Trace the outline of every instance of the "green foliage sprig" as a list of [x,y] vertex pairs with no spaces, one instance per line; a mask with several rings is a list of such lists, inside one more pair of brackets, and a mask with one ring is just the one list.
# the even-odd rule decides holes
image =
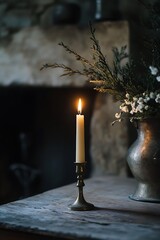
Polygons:
[[136,64],[132,60],[128,61],[127,47],[123,46],[119,49],[115,47],[112,49],[113,57],[113,61],[111,65],[109,63],[107,57],[103,54],[98,40],[95,35],[95,30],[90,24],[90,28],[92,47],[91,46],[92,54],[92,59],[91,61],[83,57],[73,50],[67,46],[62,42],[58,44],[63,47],[66,52],[74,56],[76,60],[82,64],[82,70],[77,69],[73,69],[63,64],[44,64],[41,69],[48,68],[61,68],[65,72],[60,76],[71,76],[77,74],[83,76],[85,76],[87,80],[95,86],[94,89],[100,92],[104,93],[108,93],[114,96],[114,99],[121,102],[120,109],[120,113],[115,115],[118,121],[122,120],[122,115],[125,115],[131,119],[129,120],[142,119],[148,117],[153,116],[160,112],[160,80],[159,71],[156,67],[152,66],[147,66],[142,58],[143,65],[146,69],[145,76],[141,74],[135,76],[136,68]]
[[121,66],[121,62],[128,57],[126,45],[119,50],[117,48],[113,48],[114,59],[113,64],[113,68],[110,66],[107,59],[102,52],[98,41],[95,36],[95,29],[90,24],[91,37],[92,45],[91,50],[92,48],[92,61],[90,61],[85,58],[81,56],[76,52],[64,44],[63,42],[59,43],[59,45],[63,47],[67,53],[68,53],[74,56],[76,60],[80,62],[82,64],[83,68],[82,70],[76,69],[72,69],[69,67],[63,64],[56,64],[58,63],[50,64],[44,64],[41,69],[41,70],[45,68],[60,68],[64,70],[64,73],[60,76],[66,76],[66,75],[70,76],[76,74],[82,75],[86,77],[88,81],[95,84],[95,89],[101,92],[106,92],[110,93],[115,96],[116,99],[119,100],[123,98],[126,92],[124,86],[123,78],[120,76],[127,73],[127,68],[126,70]]

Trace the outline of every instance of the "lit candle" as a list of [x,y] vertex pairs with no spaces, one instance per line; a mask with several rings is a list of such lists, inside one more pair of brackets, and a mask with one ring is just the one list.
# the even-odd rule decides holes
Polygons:
[[81,99],[79,99],[78,106],[78,114],[76,116],[76,161],[77,163],[81,163],[85,162],[85,148],[84,131],[84,115],[80,114],[82,113],[82,103]]

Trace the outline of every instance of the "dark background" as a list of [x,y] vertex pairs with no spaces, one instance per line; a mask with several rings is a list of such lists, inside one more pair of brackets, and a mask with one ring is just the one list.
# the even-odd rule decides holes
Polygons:
[[82,88],[57,88],[27,87],[11,87],[9,88],[0,88],[0,107],[1,111],[0,124],[0,137],[1,179],[1,185],[3,185],[4,193],[0,200],[4,202],[31,195],[53,188],[58,187],[76,181],[75,168],[74,164],[75,158],[75,143],[76,119],[77,109],[76,102],[80,96],[84,100],[85,104],[83,111],[85,118],[86,157],[87,165],[86,178],[91,173],[90,151],[89,153],[90,139],[90,121],[96,92],[92,89]]

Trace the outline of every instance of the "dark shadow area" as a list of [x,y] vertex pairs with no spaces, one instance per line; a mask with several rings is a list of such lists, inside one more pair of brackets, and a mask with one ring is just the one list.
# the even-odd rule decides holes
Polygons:
[[75,159],[75,145],[76,119],[77,109],[76,102],[80,96],[85,102],[83,114],[85,115],[85,128],[86,156],[87,166],[86,177],[89,177],[91,171],[90,146],[90,123],[95,96],[96,92],[88,88],[62,88],[28,87],[10,87],[8,88],[0,88],[0,108],[1,112],[0,125],[0,202],[3,203],[21,198],[30,196],[47,190],[65,185],[70,183],[76,181],[75,167],[74,163]]

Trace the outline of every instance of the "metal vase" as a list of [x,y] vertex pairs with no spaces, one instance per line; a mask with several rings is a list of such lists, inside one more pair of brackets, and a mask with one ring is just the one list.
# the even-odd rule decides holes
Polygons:
[[160,203],[160,119],[153,118],[151,119],[146,119],[138,123],[138,135],[137,139],[129,149],[128,154],[127,160],[131,171],[138,182],[138,186],[134,194],[129,197],[134,200],[139,201],[151,202]]

